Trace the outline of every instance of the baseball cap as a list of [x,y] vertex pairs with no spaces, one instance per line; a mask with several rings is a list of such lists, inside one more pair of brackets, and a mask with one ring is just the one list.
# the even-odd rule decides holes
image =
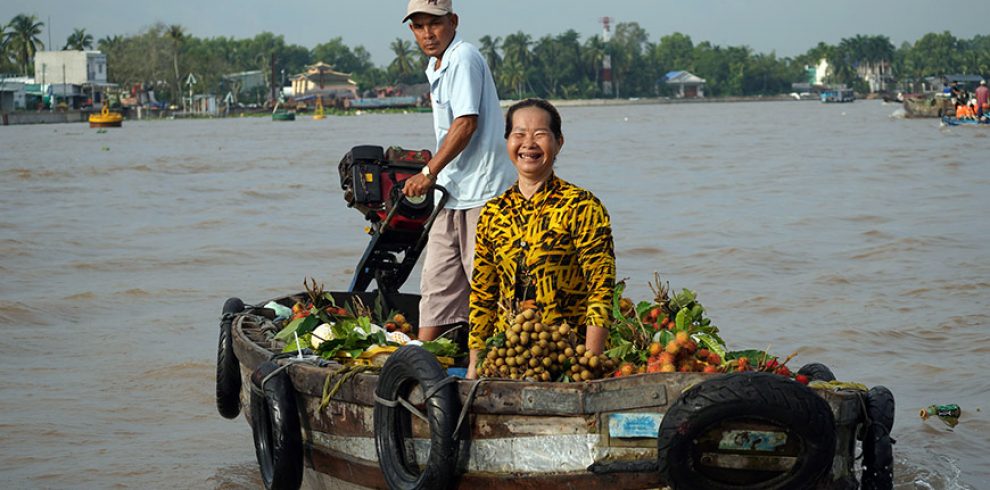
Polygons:
[[452,13],[452,0],[410,0],[407,7],[407,13],[401,22],[405,22],[413,15],[419,13],[426,13],[431,15],[440,16],[446,15]]

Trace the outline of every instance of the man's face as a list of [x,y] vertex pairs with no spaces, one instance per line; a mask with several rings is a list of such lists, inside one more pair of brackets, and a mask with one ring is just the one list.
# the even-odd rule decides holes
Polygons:
[[424,13],[418,13],[410,17],[409,26],[415,37],[418,45],[425,54],[432,57],[441,58],[443,54],[455,36],[458,19],[455,13],[442,16],[436,16]]

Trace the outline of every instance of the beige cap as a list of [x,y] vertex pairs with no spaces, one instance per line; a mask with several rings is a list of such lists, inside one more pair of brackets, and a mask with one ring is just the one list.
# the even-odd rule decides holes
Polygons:
[[406,22],[410,16],[419,13],[425,13],[437,16],[443,16],[452,13],[452,0],[410,0],[407,7],[407,13],[401,22]]

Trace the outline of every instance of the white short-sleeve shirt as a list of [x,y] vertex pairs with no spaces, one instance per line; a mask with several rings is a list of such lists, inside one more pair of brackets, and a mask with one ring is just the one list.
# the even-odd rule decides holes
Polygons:
[[450,194],[446,209],[468,209],[482,206],[489,199],[504,192],[516,181],[516,171],[508,157],[504,137],[504,120],[492,75],[483,57],[476,47],[461,40],[456,34],[450,45],[444,53],[439,69],[435,69],[436,58],[431,58],[426,73],[430,85],[435,134],[437,138],[437,149],[441,146],[454,120],[464,115],[478,115],[478,126],[468,145],[437,175],[437,184],[446,188]]

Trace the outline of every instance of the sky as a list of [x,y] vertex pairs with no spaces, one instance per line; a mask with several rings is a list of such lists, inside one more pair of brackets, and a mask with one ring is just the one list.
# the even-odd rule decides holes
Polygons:
[[[760,53],[774,52],[780,57],[802,54],[822,40],[830,45],[857,34],[888,36],[895,45],[914,41],[929,32],[951,31],[956,37],[966,38],[989,33],[985,24],[990,16],[990,0],[955,0],[950,3],[921,0],[830,0],[822,2],[791,0],[454,0],[454,11],[460,15],[459,33],[468,41],[476,43],[482,35],[504,36],[521,30],[535,38],[574,29],[585,39],[601,32],[600,18],[608,16],[616,22],[638,22],[656,43],[661,36],[677,31],[689,35],[696,44],[704,40],[720,46],[747,46]],[[257,0],[219,1],[203,0],[1,0],[0,5],[0,24],[21,13],[33,15],[46,24],[40,40],[60,49],[74,28],[83,28],[97,40],[105,36],[137,34],[157,22],[182,25],[190,35],[203,38],[216,37],[250,38],[265,30],[284,37],[286,42],[310,48],[339,36],[351,48],[362,44],[371,54],[375,65],[386,65],[393,59],[388,46],[396,37],[413,41],[410,31],[400,23],[408,3],[404,0],[293,0],[289,1]]]

